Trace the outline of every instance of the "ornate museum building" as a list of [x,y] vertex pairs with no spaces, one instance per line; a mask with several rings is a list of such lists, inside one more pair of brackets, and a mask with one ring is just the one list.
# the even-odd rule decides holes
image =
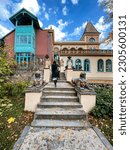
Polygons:
[[54,30],[50,29],[41,29],[39,25],[37,17],[25,9],[23,8],[18,12],[11,17],[10,20],[16,28],[1,39],[4,40],[5,45],[5,49],[9,49],[9,56],[15,58],[19,69],[28,69],[32,66],[43,66],[44,68],[44,63],[47,57],[48,56],[51,61],[55,60],[59,63],[61,68],[62,73],[67,67],[69,58],[67,57],[71,58],[73,69],[73,74],[77,74],[78,70],[84,70],[88,78],[94,80],[99,80],[103,79],[107,81],[112,81],[113,79],[112,75],[113,67],[112,69],[113,63],[113,50],[103,50],[99,48],[100,44],[99,39],[100,34],[93,25],[92,23],[88,22],[81,37],[80,41],[73,41],[59,42],[55,41],[54,34]]

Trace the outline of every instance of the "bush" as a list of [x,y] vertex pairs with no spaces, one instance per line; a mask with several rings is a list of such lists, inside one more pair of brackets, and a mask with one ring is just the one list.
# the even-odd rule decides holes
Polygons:
[[12,97],[19,97],[23,95],[24,95],[26,87],[28,86],[28,82],[22,82],[24,81],[20,82],[15,82],[17,83],[10,82],[4,83],[3,86],[0,87],[0,92],[1,90],[0,94],[0,98],[5,97],[3,96]]
[[93,116],[98,117],[113,117],[113,92],[112,88],[96,88],[96,94],[97,92],[96,101],[96,107],[94,109],[91,113]]

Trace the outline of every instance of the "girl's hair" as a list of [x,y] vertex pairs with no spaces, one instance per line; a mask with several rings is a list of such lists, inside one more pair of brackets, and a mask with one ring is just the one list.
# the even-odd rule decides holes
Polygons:
[[53,64],[56,64],[56,61],[53,61]]

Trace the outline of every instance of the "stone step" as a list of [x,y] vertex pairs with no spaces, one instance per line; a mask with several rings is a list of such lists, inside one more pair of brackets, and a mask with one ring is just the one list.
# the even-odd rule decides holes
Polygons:
[[37,108],[35,114],[35,119],[65,119],[69,120],[69,119],[73,120],[84,119],[86,118],[86,114],[84,110],[82,108],[80,109],[81,108],[74,109],[70,108],[72,109],[55,108],[44,108],[46,109],[41,108]]
[[80,103],[76,102],[42,102],[38,104],[38,108],[50,108],[54,107],[67,108],[81,108],[82,106]]
[[59,82],[63,82],[62,83],[67,81],[65,80],[67,79],[59,79],[57,83],[58,84]]
[[[67,82],[66,79],[58,79],[57,81],[57,85],[62,82],[62,83],[66,83]],[[54,83],[51,79],[50,83],[53,83],[54,85]]]
[[42,96],[41,101],[42,102],[78,102],[79,100],[77,96],[69,96],[65,95],[67,96],[52,95],[50,96]]
[[60,76],[60,80],[66,80],[65,76]]
[[57,91],[55,90],[60,91],[75,91],[74,87],[67,88],[61,87],[63,88],[59,87],[54,88],[56,87],[47,87],[49,88],[45,88],[43,91],[43,92],[50,91]]
[[31,124],[31,126],[36,127],[49,127],[47,128],[51,127],[50,128],[56,127],[54,128],[58,127],[62,127],[77,128],[83,128],[88,126],[86,121],[82,120],[78,121],[80,120],[55,120],[45,119],[41,120],[38,119],[34,120],[33,121]]
[[43,95],[46,96],[54,95],[63,96],[76,96],[77,95],[75,91],[62,91],[61,93],[61,90],[55,90],[51,91],[49,90],[45,90],[47,91],[43,92]]
[[[57,88],[64,88],[62,89],[66,88],[64,89],[69,88],[73,88],[69,83],[65,81],[66,82],[57,82]],[[44,87],[45,89],[48,88],[54,88],[54,82],[52,82],[54,81],[50,82]],[[62,80],[61,79],[61,81],[62,81]]]
[[63,79],[61,78],[65,79],[65,75],[60,75],[60,79]]
[[65,74],[64,73],[60,73],[60,78],[65,78]]

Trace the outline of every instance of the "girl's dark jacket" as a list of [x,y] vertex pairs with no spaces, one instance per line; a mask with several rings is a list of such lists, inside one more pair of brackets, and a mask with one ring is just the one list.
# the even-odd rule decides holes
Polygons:
[[52,78],[55,78],[53,77],[58,78],[58,65],[56,64],[52,64]]

